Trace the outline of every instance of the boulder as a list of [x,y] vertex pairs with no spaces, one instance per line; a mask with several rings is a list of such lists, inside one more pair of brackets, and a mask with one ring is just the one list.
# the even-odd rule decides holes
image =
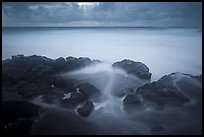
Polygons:
[[139,111],[137,110],[141,111],[139,110],[144,110],[145,108],[145,107],[141,100],[135,95],[131,93],[132,94],[129,94],[124,98],[123,103],[123,107],[125,111],[130,112]]
[[2,63],[2,75],[3,87],[9,92],[17,92],[21,95],[26,98],[30,98],[34,96],[41,95],[54,94],[55,91],[59,90],[60,92],[62,91],[66,91],[75,89],[75,81],[70,79],[69,81],[63,79],[60,74],[59,76],[58,74],[65,71],[69,71],[83,67],[92,63],[92,61],[88,58],[79,58],[69,57],[65,59],[61,57],[55,60],[54,60],[41,56],[34,55],[32,56],[16,55],[18,56],[12,56],[12,58],[11,59],[3,60]]
[[153,75],[149,72],[149,68],[144,64],[140,62],[135,62],[131,60],[125,59],[124,60],[117,62],[115,62],[112,66],[115,68],[119,68],[125,70],[127,73],[132,74],[142,79],[147,79],[147,80],[151,79],[151,75]]
[[68,65],[64,58],[60,57],[61,58],[56,59],[53,64],[54,67],[56,72],[65,71],[68,66]]
[[78,105],[86,101],[88,98],[85,94],[77,91],[71,93],[71,97],[66,99],[61,100],[61,105],[65,107],[72,108],[74,108]]
[[96,64],[102,63],[102,61],[100,60],[95,60],[97,59],[93,60],[92,61]]
[[84,66],[85,66],[89,65],[93,63],[89,58],[85,57],[80,57],[79,59],[79,63]]
[[100,96],[101,95],[101,91],[94,86],[88,83],[81,83],[83,84],[79,84],[77,87],[80,91],[81,92],[85,94],[89,99],[93,99],[93,100],[97,101],[97,100]]
[[[151,83],[147,83],[137,89],[136,94],[137,92],[137,96],[140,96],[147,105],[156,109],[161,110],[165,108],[166,106],[171,107],[181,107],[190,102],[191,100],[189,97],[188,93],[186,92],[186,88],[184,91],[183,89],[178,87],[180,82],[184,83],[191,79],[193,80],[192,77],[185,74],[177,73],[172,73],[172,74],[164,76],[157,81],[155,81]],[[189,89],[192,89],[193,92],[200,89],[194,85],[190,85]],[[186,84],[184,85],[188,85],[190,84]]]
[[140,87],[133,93],[129,93],[125,98],[123,102],[126,108],[127,107],[134,106],[136,107],[139,103],[138,97],[139,98],[140,98],[145,105],[146,107],[153,108],[157,110],[162,110],[166,108],[164,107],[174,107],[172,108],[184,107],[186,103],[187,104],[190,103],[192,99],[195,100],[200,100],[199,94],[202,89],[202,84],[200,76],[193,76],[188,74],[176,73],[172,73],[164,76],[157,81],[155,81],[151,83],[147,83]]
[[43,95],[42,97],[43,101],[49,104],[53,104],[57,102],[58,100],[56,96],[52,95]]
[[93,103],[89,100],[84,103],[86,104],[83,104],[83,106],[77,109],[77,111],[81,116],[86,117],[93,111],[94,107]]
[[95,63],[93,62],[88,58],[82,57],[78,58],[72,57],[67,57],[66,60],[67,65],[66,70],[67,71],[71,71],[76,69],[80,69],[80,68],[90,65]]
[[121,88],[119,89],[112,94],[118,97],[123,97],[128,94],[131,93],[133,93],[134,89],[132,88]]

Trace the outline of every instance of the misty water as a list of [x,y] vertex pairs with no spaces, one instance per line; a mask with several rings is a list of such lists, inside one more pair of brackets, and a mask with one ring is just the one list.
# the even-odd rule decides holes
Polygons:
[[[66,77],[72,78],[87,82],[98,88],[102,92],[101,101],[93,101],[94,105],[94,112],[91,113],[89,117],[85,119],[86,126],[95,127],[95,131],[100,134],[150,134],[150,129],[159,123],[163,125],[168,130],[176,132],[177,128],[185,129],[185,124],[187,129],[197,124],[191,116],[186,108],[179,109],[169,109],[160,112],[156,111],[151,111],[151,107],[144,110],[137,110],[137,113],[127,114],[123,109],[123,105],[122,105],[125,94],[118,95],[119,90],[127,88],[131,88],[135,90],[147,82],[141,80],[135,76],[127,74],[125,71],[112,68],[111,64],[124,59],[130,59],[136,61],[140,61],[148,66],[152,75],[151,81],[157,80],[163,76],[174,72],[189,73],[187,74],[198,75],[202,74],[202,35],[201,30],[194,28],[3,28],[2,55],[3,59],[9,58],[13,55],[19,54],[30,55],[40,55],[55,59],[59,57],[66,57],[70,56],[79,57],[88,57],[91,59],[98,59],[104,61],[104,63],[93,66],[89,66],[76,71],[59,74],[66,79]],[[68,113],[66,109],[58,108],[58,106],[43,103],[39,96],[33,102],[45,107],[54,109],[56,115],[58,115],[65,119],[70,119],[63,115],[60,113]],[[54,120],[45,121],[49,124],[58,123]],[[33,131],[35,133],[36,127],[34,126]],[[174,118],[170,116],[175,115]],[[187,118],[189,121],[185,122]],[[82,118],[83,123],[84,118]]]
[[201,74],[202,66],[202,34],[201,29],[195,28],[3,28],[2,37],[2,58],[5,59],[17,54],[31,55],[35,54],[44,56],[55,59],[59,57],[65,57],[69,56],[80,57],[88,57],[92,59],[99,59],[111,63],[125,59],[129,59],[142,62],[147,65],[152,73],[152,80],[157,80],[162,76],[174,72],[178,72],[189,73],[195,75]]

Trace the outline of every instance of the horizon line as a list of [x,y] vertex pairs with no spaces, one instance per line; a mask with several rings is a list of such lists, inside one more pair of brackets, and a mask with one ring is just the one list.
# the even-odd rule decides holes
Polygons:
[[202,28],[202,26],[2,26],[2,28]]

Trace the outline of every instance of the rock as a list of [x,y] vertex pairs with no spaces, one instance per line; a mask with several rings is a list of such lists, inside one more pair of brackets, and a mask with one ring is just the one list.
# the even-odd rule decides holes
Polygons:
[[43,101],[47,103],[52,104],[56,103],[58,100],[56,96],[52,95],[43,95],[42,97]]
[[68,65],[64,58],[60,57],[61,58],[56,59],[54,63],[53,64],[56,72],[65,71],[68,66]]
[[95,63],[93,62],[88,58],[80,57],[81,58],[67,57],[66,60],[67,66],[66,71],[69,71],[82,68],[83,67],[93,64]]
[[63,100],[61,100],[61,104],[65,107],[67,107],[71,108],[75,107],[80,104],[86,101],[88,98],[84,93],[78,92],[76,91],[71,93],[71,97]]
[[82,102],[86,100],[87,98],[87,97],[84,93],[80,92],[72,92],[70,99],[75,100],[77,102]]
[[89,58],[79,57],[81,58],[67,57],[66,60],[64,58],[60,57],[61,58],[56,59],[53,65],[54,65],[55,70],[56,72],[71,71],[77,69],[93,64],[93,63]]
[[102,61],[100,60],[91,60],[96,64],[102,63]]
[[[3,71],[2,69],[3,79],[3,86],[8,87],[8,92],[9,90],[9,88],[13,86],[19,86],[23,87],[26,86],[27,83],[26,82],[30,83],[34,83],[39,80],[43,83],[47,81],[47,79],[49,79],[52,73],[52,69],[54,69],[49,65],[53,62],[51,62],[48,60],[44,59],[44,57],[36,56],[35,55],[33,56],[26,57],[22,56],[18,56],[12,57],[12,59],[8,62],[4,62],[3,60],[3,67],[2,65]],[[22,81],[24,81],[24,84],[18,83]],[[18,89],[14,89],[17,91],[18,91]],[[22,85],[19,85],[20,84]]]
[[48,77],[50,78],[48,79],[47,80],[48,84],[53,85],[55,87],[62,88],[60,89],[65,89],[70,88],[70,87],[67,82],[67,81],[63,79],[63,78],[58,75],[52,75]]
[[135,62],[131,60],[125,59],[124,60],[117,62],[115,62],[112,66],[115,68],[119,68],[125,70],[127,73],[132,74],[142,79],[147,79],[147,80],[151,79],[151,75],[153,75],[149,72],[149,68],[144,64],[140,62]]
[[80,57],[79,60],[80,64],[84,66],[85,66],[89,65],[93,63],[89,58],[85,57]]
[[101,91],[94,86],[88,83],[84,83],[80,84],[76,87],[79,88],[80,92],[81,92],[85,94],[86,94],[89,99],[97,100],[100,96],[101,95]]
[[[176,107],[180,107],[184,106],[184,104],[188,103],[191,101],[189,97],[185,92],[185,91],[178,87],[177,83],[178,83],[181,81],[187,81],[182,78],[187,76],[185,74],[173,73],[172,74],[163,76],[162,78],[155,82],[145,84],[145,85],[137,89],[136,94],[137,92],[137,96],[140,96],[145,102],[145,104],[147,104],[150,106],[161,110],[165,108],[165,106]],[[192,80],[192,78],[188,76],[186,77],[191,78]],[[197,90],[195,87],[194,90]]]
[[25,98],[31,98],[35,96],[40,95],[55,94],[54,92],[58,90],[59,92],[74,89],[75,83],[75,81],[67,81],[63,79],[61,75],[57,75],[60,73],[65,71],[69,71],[83,67],[92,63],[94,63],[88,58],[77,58],[69,57],[65,59],[61,57],[55,60],[54,60],[41,56],[34,55],[32,56],[16,55],[18,56],[12,56],[12,59],[8,59],[3,61],[2,64],[2,75],[3,87],[9,92],[17,92]]
[[134,90],[131,88],[124,88],[126,89],[121,88],[123,89],[118,89],[117,92],[114,92],[114,95],[118,97],[122,97],[130,93],[133,93]]
[[134,90],[135,92],[137,88],[142,86],[143,85],[145,84],[143,83],[150,80],[142,80],[131,76],[130,78],[128,75],[128,77],[122,74],[114,74],[114,80],[115,78],[114,84],[112,88],[112,95],[119,97],[123,97],[127,95],[127,94],[133,92]]
[[143,110],[145,109],[145,108],[144,104],[142,102],[136,95],[132,94],[128,94],[124,99],[123,102],[124,110],[128,112],[132,112],[140,110],[138,111]]
[[81,107],[77,109],[77,111],[81,116],[86,117],[93,111],[94,107],[93,103],[89,100],[87,101],[86,101],[84,105]]

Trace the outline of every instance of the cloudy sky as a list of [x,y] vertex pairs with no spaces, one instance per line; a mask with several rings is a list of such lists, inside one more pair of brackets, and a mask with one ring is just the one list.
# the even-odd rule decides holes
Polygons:
[[168,2],[170,3],[164,2],[124,2],[126,3],[118,2],[80,2],[48,2],[50,3],[42,2],[20,2],[16,3],[12,2],[8,3],[4,2],[2,5],[2,22],[3,26],[186,26],[201,26],[202,22],[202,3],[196,2]]

